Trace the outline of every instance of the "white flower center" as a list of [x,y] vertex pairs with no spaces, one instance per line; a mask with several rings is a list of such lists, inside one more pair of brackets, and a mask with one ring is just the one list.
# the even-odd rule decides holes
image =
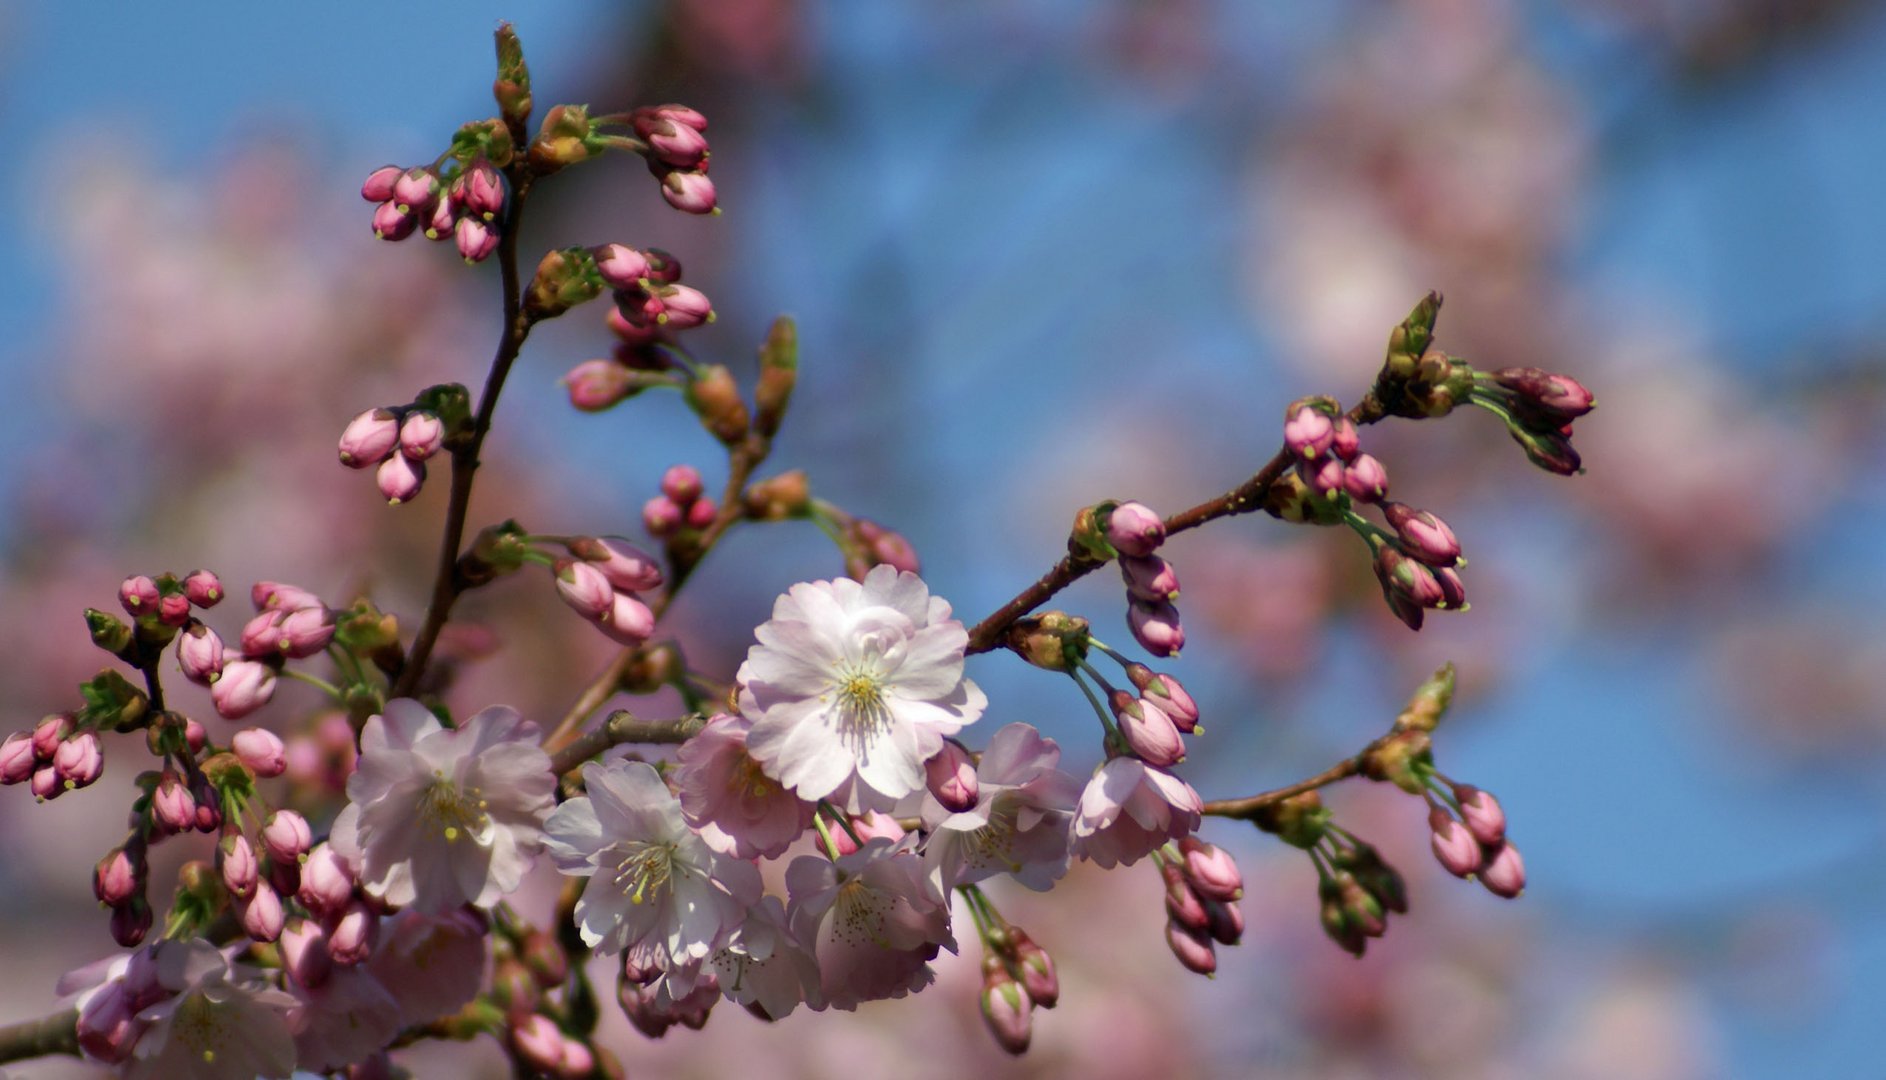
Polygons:
[[417,812],[422,823],[428,830],[442,833],[447,842],[455,842],[466,830],[481,833],[489,822],[488,803],[477,786],[461,788],[441,771],[435,771],[435,779],[423,792],[418,802]]
[[892,717],[885,700],[886,681],[873,664],[859,664],[842,666],[834,683],[839,734],[857,743],[866,743],[891,727]]
[[208,1064],[216,1058],[216,1049],[226,1041],[229,1018],[201,993],[191,993],[180,1002],[175,1011],[172,1032],[175,1039]]
[[671,844],[630,843],[623,845],[626,855],[617,863],[615,884],[625,892],[631,902],[638,905],[654,899],[670,882],[674,869],[675,846]]

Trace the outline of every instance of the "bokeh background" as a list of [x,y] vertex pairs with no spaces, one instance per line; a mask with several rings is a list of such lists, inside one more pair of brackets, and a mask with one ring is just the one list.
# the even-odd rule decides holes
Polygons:
[[[734,1008],[652,1045],[614,1018],[608,1039],[638,1076],[1193,1075],[1219,1077],[1685,1077],[1871,1074],[1886,983],[1880,764],[1886,760],[1886,639],[1879,627],[1886,251],[1886,11],[1857,0],[1429,0],[1258,4],[1222,0],[920,4],[742,0],[508,5],[474,0],[449,6],[0,3],[0,114],[11,156],[0,236],[0,675],[11,729],[66,706],[99,663],[78,616],[130,573],[213,567],[235,588],[270,577],[419,613],[445,489],[393,511],[331,455],[346,418],[440,380],[479,381],[494,337],[496,274],[419,242],[379,244],[354,190],[374,165],[429,160],[459,123],[490,114],[490,30],[516,20],[545,105],[686,102],[709,114],[723,217],[672,213],[635,160],[607,160],[560,177],[534,202],[524,250],[616,240],[675,251],[721,314],[691,344],[744,373],[772,315],[796,314],[805,354],[798,398],[771,465],[810,469],[817,494],[906,533],[933,588],[979,619],[1055,558],[1073,508],[1112,495],[1176,510],[1226,489],[1270,455],[1285,402],[1304,393],[1361,394],[1389,328],[1427,288],[1445,291],[1441,343],[1486,368],[1527,364],[1575,373],[1601,400],[1577,435],[1590,475],[1564,481],[1530,468],[1488,414],[1368,430],[1401,499],[1443,513],[1468,544],[1473,610],[1411,635],[1384,612],[1354,538],[1246,517],[1174,541],[1191,646],[1172,666],[1202,700],[1209,732],[1184,772],[1208,797],[1250,793],[1314,772],[1381,730],[1419,677],[1445,658],[1461,664],[1462,694],[1437,743],[1442,767],[1501,796],[1533,881],[1517,904],[1447,878],[1431,865],[1420,807],[1394,793],[1341,785],[1328,802],[1408,873],[1416,911],[1357,962],[1320,937],[1308,860],[1243,827],[1207,826],[1245,865],[1249,935],[1208,984],[1164,953],[1156,874],[1078,874],[1048,899],[997,890],[997,902],[1057,955],[1067,990],[1019,1066],[992,1051],[975,1018],[973,949],[918,1000],[762,1026]],[[532,336],[490,442],[473,524],[515,515],[540,532],[631,532],[662,468],[683,460],[724,476],[712,443],[670,397],[578,416],[556,380],[608,344],[599,320],[582,311]],[[134,746],[124,744],[99,788],[37,807],[23,789],[0,791],[0,1018],[47,1011],[56,974],[111,950],[87,874],[120,833]],[[499,641],[457,640],[462,708],[500,701],[554,717],[609,655],[538,579],[514,578],[463,604]],[[790,525],[738,530],[690,587],[673,623],[699,665],[730,671],[778,590],[839,568],[815,529]],[[1075,770],[1097,759],[1093,720],[1066,684],[997,655],[974,662],[996,722],[1027,719],[1060,739]],[[504,1075],[489,1042],[410,1059],[421,1075]],[[1124,642],[1118,585],[1098,574],[1063,600]],[[319,703],[284,691],[267,717],[295,729]],[[19,1067],[22,1077],[91,1075],[59,1061]]]

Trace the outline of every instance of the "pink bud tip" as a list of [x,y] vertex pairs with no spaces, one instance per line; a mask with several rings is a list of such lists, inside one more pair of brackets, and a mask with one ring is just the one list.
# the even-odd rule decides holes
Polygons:
[[1202,975],[1212,975],[1216,970],[1215,950],[1211,938],[1205,934],[1169,921],[1165,931],[1167,944],[1175,956],[1187,969]]
[[999,1047],[1010,1054],[1019,1056],[1027,1050],[1031,1040],[1031,1016],[1033,1004],[1025,989],[1009,975],[997,961],[990,975],[986,977],[980,1000],[985,1025]]
[[621,537],[579,537],[570,542],[569,549],[573,554],[595,566],[615,589],[632,592],[642,592],[659,587],[665,580],[659,562],[652,556]]
[[373,911],[357,900],[347,906],[329,933],[327,944],[331,957],[336,964],[351,966],[364,960],[370,955],[379,931],[379,918]]
[[682,171],[677,170],[666,173],[662,178],[662,196],[675,209],[694,214],[713,214],[717,207],[717,193],[713,182],[704,172]]
[[399,205],[417,214],[424,214],[431,209],[441,190],[441,186],[437,176],[429,168],[415,167],[404,171],[395,181],[393,199]]
[[554,564],[553,572],[556,588],[561,599],[574,610],[588,619],[604,619],[610,615],[615,599],[615,590],[603,572],[591,563],[572,559],[561,559]]
[[1450,873],[1465,879],[1479,870],[1482,859],[1481,847],[1466,826],[1438,807],[1430,810],[1431,846],[1438,861]]
[[640,287],[641,280],[649,276],[649,262],[641,252],[625,245],[612,243],[595,248],[592,252],[598,272],[605,282],[613,289],[635,289]]
[[1389,525],[1396,530],[1409,556],[1434,567],[1454,567],[1459,561],[1461,549],[1456,536],[1443,520],[1428,511],[1414,509],[1403,504],[1389,502],[1381,506]]
[[303,608],[323,606],[323,600],[309,590],[295,586],[271,581],[260,581],[253,585],[250,594],[253,605],[258,612],[275,609],[291,611]]
[[1107,540],[1121,555],[1135,557],[1149,557],[1165,540],[1165,528],[1163,520],[1149,508],[1139,502],[1124,502],[1115,507],[1109,516],[1106,526]]
[[1181,762],[1185,756],[1184,743],[1175,723],[1158,705],[1144,698],[1137,699],[1124,691],[1114,691],[1111,703],[1120,733],[1133,755],[1150,764],[1164,768]]
[[211,687],[212,702],[219,715],[227,719],[239,719],[255,711],[272,699],[277,679],[276,671],[265,664],[244,658],[226,662],[221,675]]
[[969,810],[978,803],[979,785],[975,765],[964,746],[946,737],[940,751],[926,762],[926,784],[931,795],[948,811],[957,813]]
[[1050,954],[1017,928],[1010,928],[1014,943],[1016,962],[1023,987],[1037,1006],[1051,1009],[1057,1004],[1059,992],[1057,972]]
[[428,239],[436,241],[452,236],[459,218],[457,208],[451,201],[442,199],[435,204],[426,222],[425,234]]
[[299,608],[286,614],[281,621],[279,648],[290,658],[303,659],[319,654],[331,641],[337,630],[334,613],[323,606]]
[[193,719],[189,719],[185,721],[184,731],[186,744],[192,754],[200,753],[208,743],[207,731],[201,723]]
[[191,605],[189,599],[181,593],[162,596],[158,603],[157,611],[158,619],[162,624],[175,628],[182,628],[191,621]]
[[152,794],[151,809],[154,818],[167,832],[174,833],[188,831],[196,826],[196,802],[189,789],[175,772],[165,770]]
[[488,221],[495,220],[502,216],[506,197],[506,189],[502,173],[486,161],[480,160],[467,170],[462,177],[463,206],[466,211]]
[[511,1029],[511,1040],[520,1058],[538,1072],[554,1074],[559,1067],[564,1039],[553,1021],[540,1014],[533,1014]]
[[121,605],[126,611],[134,616],[155,613],[161,597],[159,590],[154,580],[147,576],[139,575],[125,579],[120,588],[119,595]]
[[400,241],[411,235],[417,227],[419,220],[417,216],[400,208],[394,201],[390,200],[379,205],[373,214],[372,226],[375,236],[385,241]]
[[1353,462],[1359,453],[1359,433],[1355,424],[1345,416],[1337,418],[1333,423],[1333,431],[1330,449],[1345,462]]
[[74,732],[75,726],[73,718],[65,714],[55,714],[44,718],[36,725],[32,734],[32,748],[39,763],[51,763],[60,744]]
[[1482,845],[1491,846],[1501,843],[1505,837],[1506,819],[1501,805],[1493,795],[1470,785],[1456,784],[1452,790],[1459,804],[1461,817],[1467,828]]
[[259,943],[271,943],[280,938],[284,927],[285,915],[280,898],[267,881],[256,881],[254,894],[237,905],[239,921],[244,932],[253,940]]
[[377,203],[386,202],[394,197],[396,185],[404,171],[396,165],[387,165],[374,170],[366,179],[361,190],[362,197],[368,202]]
[[1152,672],[1143,665],[1134,665],[1134,669],[1130,674],[1135,686],[1150,700],[1171,716],[1181,732],[1189,734],[1195,732],[1200,714],[1195,701],[1176,678],[1168,674]]
[[352,899],[354,880],[350,866],[325,842],[314,847],[301,865],[299,889],[296,897],[308,911],[321,919],[339,914]]
[[673,284],[662,286],[660,295],[663,305],[660,321],[670,329],[688,329],[714,320],[714,315],[711,303],[704,293],[685,285]]
[[630,593],[620,592],[615,594],[609,613],[605,618],[593,621],[608,636],[622,645],[633,648],[645,643],[655,630],[655,618],[649,607]]
[[1155,655],[1163,657],[1177,654],[1184,645],[1185,637],[1177,609],[1167,602],[1152,603],[1135,599],[1130,602],[1128,614],[1129,628],[1140,645]]
[[331,976],[333,964],[326,945],[326,936],[319,924],[311,920],[297,919],[287,923],[279,940],[283,969],[295,983],[306,989],[315,989],[326,983]]
[[1304,405],[1285,423],[1284,436],[1286,446],[1294,456],[1307,460],[1313,460],[1329,450],[1334,442],[1336,430],[1331,416],[1309,405]]
[[141,874],[139,864],[131,858],[124,847],[112,849],[96,866],[94,878],[94,892],[98,900],[105,905],[115,907],[124,903],[138,892]]
[[77,734],[63,742],[56,750],[53,763],[61,783],[69,789],[86,787],[98,779],[103,769],[102,748],[96,735],[89,731]]
[[1480,878],[1484,886],[1495,895],[1510,899],[1519,897],[1526,886],[1526,873],[1523,861],[1517,848],[1509,842],[1503,842],[1487,852],[1486,858],[1480,870]]
[[24,782],[32,776],[39,763],[34,747],[33,736],[25,732],[16,732],[7,736],[4,743],[0,743],[0,783],[10,785]]
[[1233,901],[1224,901],[1206,897],[1204,903],[1208,918],[1207,932],[1216,943],[1231,946],[1239,945],[1245,926],[1244,919],[1239,904]]
[[1387,472],[1379,460],[1368,454],[1359,454],[1345,469],[1343,475],[1343,487],[1357,502],[1376,503],[1386,495],[1388,484]]
[[1243,879],[1233,857],[1223,849],[1190,836],[1180,841],[1184,873],[1188,882],[1205,897],[1224,902],[1237,901],[1243,894]]
[[260,835],[266,852],[273,861],[280,863],[298,863],[302,855],[309,851],[312,841],[310,827],[303,816],[292,810],[283,809],[273,812]]
[[690,465],[678,464],[668,468],[661,477],[660,491],[678,506],[686,507],[701,497],[704,490],[704,483],[699,471]]
[[565,375],[562,381],[568,392],[572,406],[584,412],[599,412],[612,407],[628,397],[634,388],[634,381],[628,367],[612,359],[593,359],[578,364]]
[[339,458],[342,464],[350,468],[363,469],[375,465],[392,453],[399,440],[400,424],[394,413],[384,407],[365,411],[354,418],[343,432],[339,444]]
[[1150,602],[1171,601],[1179,595],[1180,589],[1176,572],[1168,561],[1155,555],[1142,557],[1122,556],[1119,564],[1128,592],[1134,598]]
[[409,501],[419,493],[426,476],[426,465],[401,454],[396,454],[384,459],[376,473],[376,483],[381,493],[392,506]]
[[660,539],[671,537],[680,531],[686,517],[685,512],[665,495],[658,495],[648,501],[643,508],[643,523],[650,535]]
[[423,461],[431,457],[441,449],[445,433],[443,424],[438,416],[428,411],[416,410],[408,415],[399,428],[399,443],[401,454],[415,461]]
[[1319,495],[1327,496],[1344,489],[1346,484],[1347,468],[1340,459],[1332,455],[1327,455],[1317,459],[1300,459],[1297,466],[1297,472],[1307,485]]
[[229,892],[238,899],[245,900],[252,898],[256,891],[259,883],[258,873],[259,865],[252,847],[245,835],[237,833],[223,839],[219,845],[218,856],[223,883]]
[[113,938],[121,947],[132,948],[140,944],[153,924],[154,915],[148,903],[140,897],[134,897],[130,902],[113,908],[110,920],[110,930]]
[[185,577],[182,583],[185,595],[191,604],[199,608],[206,609],[214,607],[224,597],[224,590],[217,575],[207,570],[196,570]]
[[500,233],[494,224],[481,218],[467,215],[458,219],[454,231],[455,243],[460,254],[467,262],[474,263],[482,262],[496,250],[500,241]]
[[232,738],[232,748],[241,762],[259,778],[270,778],[281,775],[286,771],[286,753],[283,741],[272,732],[259,728],[250,728],[237,732]]
[[704,530],[712,524],[718,513],[718,507],[712,498],[702,497],[690,504],[686,513],[686,523],[691,529]]

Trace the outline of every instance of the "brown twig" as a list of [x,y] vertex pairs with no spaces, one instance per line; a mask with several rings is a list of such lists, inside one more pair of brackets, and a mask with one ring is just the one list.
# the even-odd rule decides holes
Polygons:
[[30,1058],[56,1054],[76,1056],[79,1052],[76,1029],[78,1009],[70,1008],[58,1013],[37,1019],[0,1026],[0,1064]]
[[1401,732],[1392,731],[1372,741],[1354,756],[1347,758],[1312,776],[1283,787],[1237,799],[1214,800],[1203,803],[1205,815],[1250,821],[1266,809],[1294,797],[1360,774],[1367,755]]
[[582,735],[552,754],[552,770],[559,775],[567,773],[612,746],[627,743],[650,744],[676,744],[684,742],[700,731],[705,724],[705,718],[696,715],[656,721],[641,720],[626,710],[618,710],[597,730]]

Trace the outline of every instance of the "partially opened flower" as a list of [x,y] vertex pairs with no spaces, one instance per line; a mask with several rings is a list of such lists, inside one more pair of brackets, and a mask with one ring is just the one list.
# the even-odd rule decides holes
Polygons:
[[768,773],[809,802],[837,795],[852,812],[891,808],[897,800],[925,786],[924,762],[941,750],[942,739],[978,719],[986,705],[985,695],[963,675],[967,632],[943,599],[932,596],[918,576],[879,564],[860,582],[844,579],[797,584],[776,601],[772,619],[756,630],[757,641],[738,673],[741,711],[753,722],[747,747]]
[[1033,890],[1046,891],[1066,872],[1070,821],[1081,792],[1079,781],[1058,768],[1059,746],[1029,725],[1016,723],[998,730],[977,766],[978,802],[968,810],[951,814],[932,795],[925,798],[922,817],[930,832],[923,851],[926,874],[933,896],[942,900],[953,887],[1008,873]]
[[819,969],[821,1001],[812,1006],[850,1010],[863,1001],[898,998],[927,986],[935,978],[928,964],[944,946],[955,952],[947,908],[929,895],[920,859],[904,844],[876,837],[857,850],[834,861],[818,855],[800,856],[788,867],[788,924],[793,935],[811,948]]
[[457,1011],[476,996],[484,980],[486,922],[474,912],[463,908],[439,917],[409,909],[391,918],[381,927],[380,944],[364,968],[393,995],[405,1025],[424,1024]]
[[715,953],[707,963],[724,995],[737,1003],[763,1013],[768,1019],[777,1020],[791,1013],[802,1002],[811,1002],[815,1008],[821,1008],[819,966],[811,951],[788,931],[784,906],[776,896],[765,896],[749,910],[747,918],[736,932],[728,946]]
[[746,749],[751,722],[741,715],[722,715],[712,718],[697,735],[682,745],[677,754],[680,765],[674,774],[685,818],[717,852],[742,858],[777,857],[811,825],[812,807],[764,773],[759,763]]
[[1110,869],[1117,864],[1132,864],[1169,840],[1178,839],[1195,831],[1201,819],[1204,804],[1189,784],[1170,773],[1127,755],[1109,760],[1089,782],[1081,795],[1072,831],[1072,853]]
[[440,914],[468,903],[486,907],[517,887],[542,845],[541,824],[552,803],[556,780],[533,725],[505,706],[485,709],[449,730],[423,705],[409,699],[396,699],[362,728],[358,766],[346,785],[350,802],[333,824],[330,842],[357,872],[368,892],[390,904]]
[[354,967],[335,967],[318,987],[311,989],[291,983],[296,1006],[289,1016],[294,1029],[295,1054],[301,1069],[322,1072],[340,1069],[387,1046],[401,1032],[403,1011],[389,991],[367,971]]
[[608,953],[646,947],[655,965],[666,971],[704,960],[727,943],[763,890],[759,872],[752,863],[717,854],[685,823],[680,803],[651,765],[643,762],[617,761],[586,766],[583,773],[587,795],[562,803],[546,822],[547,846],[562,873],[591,879],[575,909],[575,920],[585,943]]

